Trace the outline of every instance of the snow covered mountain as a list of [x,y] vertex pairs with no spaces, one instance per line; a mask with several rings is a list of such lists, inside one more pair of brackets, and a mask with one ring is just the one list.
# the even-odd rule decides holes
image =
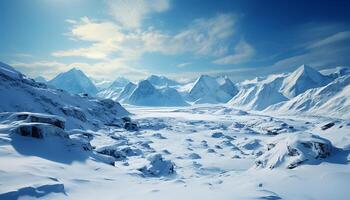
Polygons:
[[123,77],[119,77],[114,81],[113,82],[110,86],[110,88],[124,88],[130,81],[127,79]]
[[258,110],[262,110],[273,104],[288,100],[279,90],[284,79],[286,75],[271,75],[264,80],[260,80],[256,79],[255,82],[247,82],[242,85],[238,94],[231,99],[228,104],[236,107],[243,108],[249,110],[249,109]]
[[342,76],[349,74],[350,74],[350,67],[343,66],[339,66],[334,68],[321,70],[320,73],[322,73],[322,74],[330,77],[334,79],[339,77]]
[[48,82],[48,84],[56,87],[57,88],[65,90],[73,94],[85,93],[94,96],[98,91],[94,84],[93,83],[81,70],[74,68],[72,68],[72,69],[66,72],[61,73],[58,75],[53,79]]
[[123,102],[128,99],[135,89],[136,89],[137,85],[131,82],[129,82],[123,89],[119,95],[117,99],[117,101],[122,102]]
[[213,77],[206,75],[201,75],[196,81],[190,90],[188,94],[188,99],[191,101],[195,102],[196,104],[203,103],[225,103],[231,99],[231,98],[237,94],[238,90],[235,85],[234,85],[230,79],[226,78],[222,84],[219,83],[218,80]]
[[164,76],[150,75],[152,76],[150,76],[145,80],[148,80],[152,85],[160,87],[165,86],[175,86],[179,85],[179,83]]
[[289,74],[279,74],[271,75],[264,79],[255,79],[251,81],[246,81],[240,84],[240,92],[235,97],[230,100],[229,104],[234,106],[239,107],[246,109],[263,110],[272,105],[284,101],[286,101],[312,88],[317,88],[323,86],[327,84],[333,80],[331,77],[323,75],[316,70],[306,65],[302,65],[297,69],[293,72]]
[[128,112],[118,103],[111,100],[99,100],[88,97],[84,97],[77,95],[73,95],[65,91],[49,88],[45,84],[36,82],[28,78],[8,65],[0,63],[0,97],[1,101],[0,108],[0,112],[28,112],[43,113],[60,116],[66,119],[67,128],[75,128],[88,127],[92,129],[96,128],[105,124],[111,123],[119,121],[121,117],[128,115]]
[[323,86],[329,83],[329,82],[333,80],[329,77],[322,75],[321,73],[314,69],[306,65],[302,65],[292,73],[285,78],[280,89],[284,95],[288,98],[292,98],[304,92],[309,89]]
[[125,86],[129,84],[131,82],[127,79],[122,77],[118,77],[109,87],[104,89],[99,92],[98,92],[96,96],[101,97],[99,98],[104,98],[116,100],[118,99],[118,97],[123,90]]
[[98,90],[99,91],[101,91],[108,88],[113,82],[114,81],[104,80],[98,80],[92,79],[93,83],[96,87]]
[[133,91],[129,98],[124,101],[130,104],[146,106],[183,106],[188,105],[184,100],[180,94],[176,90],[172,88],[166,87],[159,89],[155,88],[148,80],[144,80],[139,82],[137,86]]
[[273,111],[279,113],[307,113],[313,115],[320,115],[336,117],[345,118],[350,118],[350,75],[346,75],[338,78],[327,85],[319,88],[310,89],[303,93],[285,102],[270,106],[266,111]]

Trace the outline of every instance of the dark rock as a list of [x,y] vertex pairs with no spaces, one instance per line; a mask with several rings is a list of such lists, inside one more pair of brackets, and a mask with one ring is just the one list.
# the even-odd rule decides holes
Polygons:
[[331,123],[328,123],[321,127],[322,130],[326,130],[334,126],[336,124],[333,122],[329,122]]
[[126,122],[124,125],[124,129],[128,130],[129,131],[138,131],[139,129],[137,124],[132,122]]

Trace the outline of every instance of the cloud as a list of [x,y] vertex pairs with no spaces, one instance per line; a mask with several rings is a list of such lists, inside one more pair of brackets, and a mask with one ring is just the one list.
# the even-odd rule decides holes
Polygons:
[[92,21],[87,17],[83,17],[79,22],[75,22],[71,30],[67,35],[77,40],[93,42],[91,46],[73,49],[53,52],[52,55],[56,57],[84,57],[92,59],[107,59],[108,55],[117,50],[116,44],[124,39],[124,34],[119,31],[120,28],[115,24],[111,22],[96,22]]
[[[189,53],[200,56],[221,56],[227,52],[230,37],[234,34],[236,20],[234,16],[229,14],[219,14],[210,18],[202,18],[194,20],[184,29],[174,34],[165,33],[150,27],[143,31],[139,30],[133,31],[125,31],[116,24],[110,21],[106,21],[100,22],[91,20],[85,16],[74,24],[71,30],[67,35],[72,38],[79,41],[87,41],[92,43],[90,46],[53,52],[52,55],[58,57],[83,57],[93,59],[113,59],[116,55],[125,60],[136,60],[145,53],[150,52],[158,52],[167,55],[172,55],[185,53]],[[111,54],[115,55],[112,58]]]
[[342,31],[344,32],[339,32],[330,36],[320,40],[310,45],[308,48],[315,48],[324,46],[333,44],[339,42],[349,39],[350,39],[350,31]]
[[165,11],[170,8],[170,0],[108,0],[109,14],[113,16],[118,23],[124,27],[129,28],[138,28],[142,26],[142,22],[147,18],[147,16],[153,13],[160,13]]
[[246,61],[253,56],[255,52],[254,48],[243,39],[241,39],[234,49],[235,53],[231,55],[226,56],[213,61],[213,63],[218,64],[236,64],[241,63]]
[[57,72],[63,71],[67,69],[67,67],[65,64],[55,61],[36,61],[32,62],[13,62],[9,64],[14,67],[23,73],[29,76],[34,78],[37,76],[41,75],[47,78],[50,77],[50,78],[54,76]]
[[181,63],[176,65],[176,67],[182,68],[188,66],[192,64],[193,63],[188,62],[184,62],[186,63]]
[[233,35],[235,29],[236,19],[234,15],[228,14],[219,14],[211,18],[202,18],[194,20],[187,28],[174,35],[171,39],[166,46],[170,47],[168,51],[171,52],[192,52],[198,55],[206,55],[219,56],[223,54],[227,51],[227,47],[229,38]]
[[350,59],[348,56],[348,52],[350,51],[350,31],[341,31],[326,37],[320,38],[304,48],[302,52],[296,55],[280,60],[273,64],[273,68],[277,70],[282,69],[286,70],[288,69],[292,70],[297,67],[303,64],[307,64],[317,68],[323,68],[338,65],[349,65]]

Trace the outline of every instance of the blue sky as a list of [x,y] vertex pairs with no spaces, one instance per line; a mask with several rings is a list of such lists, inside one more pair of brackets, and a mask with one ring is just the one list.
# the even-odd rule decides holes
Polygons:
[[31,77],[41,75],[49,79],[61,72],[74,67],[80,68],[90,76],[96,79],[107,79],[112,80],[119,76],[125,76],[133,80],[141,79],[151,74],[162,74],[178,79],[186,79],[195,77],[201,74],[228,75],[235,81],[273,73],[288,72],[305,63],[319,69],[341,65],[350,65],[350,1],[342,0],[332,1],[296,0],[292,1],[282,0],[185,0],[49,0],[2,0],[0,4],[1,9],[0,16],[0,60],[13,66]]

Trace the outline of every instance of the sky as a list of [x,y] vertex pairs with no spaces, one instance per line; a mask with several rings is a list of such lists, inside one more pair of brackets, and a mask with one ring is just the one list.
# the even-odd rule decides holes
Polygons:
[[30,77],[42,76],[49,80],[59,73],[75,67],[80,69],[95,80],[113,80],[121,76],[134,80],[140,80],[152,74],[165,75],[180,81],[194,78],[202,74],[217,75],[227,75],[235,81],[239,81],[269,74],[290,72],[302,64],[307,64],[318,69],[340,66],[350,66],[350,1],[346,0],[292,0],[155,0],[29,0],[1,0],[0,5],[0,61],[9,64]]

